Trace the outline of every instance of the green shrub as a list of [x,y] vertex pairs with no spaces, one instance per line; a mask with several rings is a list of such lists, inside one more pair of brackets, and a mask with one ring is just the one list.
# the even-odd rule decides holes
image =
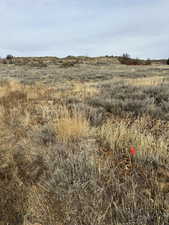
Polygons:
[[7,64],[13,64],[14,63],[14,59],[13,61],[14,57],[10,54],[9,54],[6,56]]
[[168,57],[166,64],[169,65],[169,59]]
[[129,54],[126,53],[122,55],[123,56],[118,57],[118,61],[119,60],[121,64],[130,65],[149,65],[151,64],[151,60],[150,59],[144,60],[143,60],[136,58],[135,59],[130,57]]
[[148,59],[145,61],[145,65],[151,65],[151,61],[152,60]]
[[63,61],[63,62],[61,66],[63,68],[67,68],[72,67],[78,62],[76,61]]
[[6,56],[7,61],[8,60],[10,60],[14,58],[13,55],[9,54]]

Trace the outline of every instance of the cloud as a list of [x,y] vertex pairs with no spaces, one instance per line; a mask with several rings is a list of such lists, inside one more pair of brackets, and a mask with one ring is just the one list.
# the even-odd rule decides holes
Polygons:
[[57,56],[76,55],[87,55],[91,56],[108,54],[119,55],[126,51],[134,57],[153,58],[166,58],[169,51],[168,43],[169,31],[167,30],[169,18],[168,10],[169,6],[168,0],[151,0],[147,1],[143,0],[128,0],[124,1],[120,0],[109,0],[105,1],[97,0],[90,1],[70,0],[28,0],[1,0],[0,7],[1,18],[0,25],[1,29],[0,42],[1,51],[0,55],[4,56],[9,53],[21,56],[34,56],[53,55]]

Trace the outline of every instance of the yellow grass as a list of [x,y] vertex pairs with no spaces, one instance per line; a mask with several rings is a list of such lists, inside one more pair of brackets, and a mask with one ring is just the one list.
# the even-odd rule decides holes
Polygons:
[[95,87],[93,87],[95,86],[91,84],[93,83],[77,83],[79,82],[73,84],[73,86],[72,93],[77,96],[81,98],[90,97],[97,95],[99,92],[99,90]]
[[61,87],[63,87],[63,91],[62,88],[60,91],[60,86],[50,87],[39,82],[36,82],[36,84],[32,86],[28,85],[23,85],[18,82],[19,81],[12,80],[8,80],[4,85],[0,86],[0,97],[7,96],[12,92],[18,91],[26,94],[27,95],[27,99],[35,99],[51,97],[60,98],[74,96],[72,97],[77,97],[82,100],[88,97],[91,97],[96,95],[99,94],[99,90],[96,86],[95,88],[95,83],[90,82],[90,83],[84,82],[86,83],[76,82],[65,82],[65,84]]
[[165,83],[169,83],[168,82],[164,76],[155,76],[153,77],[134,78],[126,78],[114,77],[110,80],[112,81],[106,81],[104,82],[103,80],[102,84],[109,84],[110,82],[115,83],[120,82],[124,82],[126,84],[139,87],[144,86],[157,86]]
[[97,87],[96,88],[94,83],[90,83],[84,82],[85,83],[77,82],[66,82],[66,85],[63,90],[59,90],[59,89],[54,92],[55,96],[59,98],[66,97],[66,98],[71,96],[72,97],[76,97],[82,100],[86,99],[85,98],[94,96],[98,94],[99,93],[99,89]]
[[[147,133],[146,128],[146,126],[144,131],[143,120],[142,118],[140,122],[139,118],[137,122],[136,120],[133,125],[129,128],[127,122],[122,120],[116,122],[109,120],[104,124],[102,126],[99,130],[98,132],[99,136],[103,141],[103,142],[108,144],[108,146],[112,149],[112,153],[117,153],[117,151],[122,152],[129,152],[130,147],[133,146],[137,149],[137,156],[141,158],[153,158],[158,160],[162,157],[164,158],[167,153],[168,146],[169,142],[162,136],[160,138],[156,139],[151,133]],[[141,125],[139,128],[139,124]]]
[[36,85],[30,86],[25,86],[25,91],[27,94],[27,98],[30,99],[35,99],[43,97],[45,97],[46,92],[48,89],[48,87],[38,82],[39,83],[34,84]]
[[1,86],[0,87],[0,97],[7,96],[12,92],[24,90],[23,85],[18,82],[19,81],[14,80],[10,80],[6,82],[5,83],[5,84]]
[[165,82],[164,79],[164,77],[155,76],[153,77],[140,78],[130,79],[126,79],[126,82],[131,85],[136,86],[156,86],[161,84]]
[[57,136],[62,142],[67,143],[70,141],[77,141],[80,137],[84,137],[88,136],[89,128],[89,123],[85,117],[81,114],[78,112],[74,110],[71,115],[65,107],[61,109],[61,117],[56,120],[56,126],[55,124],[56,132]]

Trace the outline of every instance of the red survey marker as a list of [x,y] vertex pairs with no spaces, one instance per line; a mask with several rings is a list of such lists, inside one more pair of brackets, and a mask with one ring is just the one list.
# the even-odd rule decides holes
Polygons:
[[130,154],[134,156],[136,153],[136,151],[134,147],[132,145],[130,148]]

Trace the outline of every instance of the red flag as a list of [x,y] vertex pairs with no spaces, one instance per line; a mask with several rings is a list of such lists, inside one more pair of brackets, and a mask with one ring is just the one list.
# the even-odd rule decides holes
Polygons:
[[131,155],[135,155],[136,153],[136,151],[134,147],[132,145],[130,148],[130,153]]

